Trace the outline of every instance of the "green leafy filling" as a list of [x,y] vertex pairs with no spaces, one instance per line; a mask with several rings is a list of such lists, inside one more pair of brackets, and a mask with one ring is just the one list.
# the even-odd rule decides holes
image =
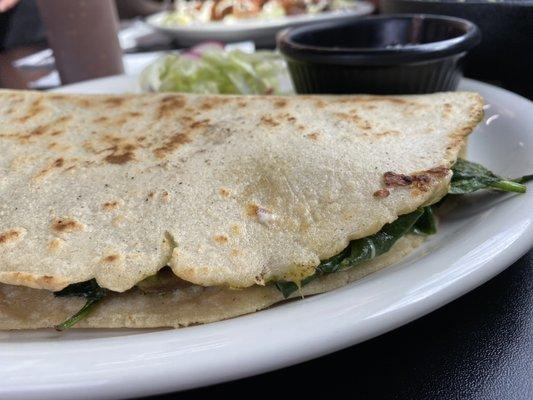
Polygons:
[[56,326],[55,328],[60,331],[70,328],[80,321],[88,316],[94,309],[98,302],[102,300],[106,295],[108,290],[99,286],[95,279],[91,279],[91,280],[83,282],[72,284],[60,291],[54,293],[55,296],[60,297],[82,297],[86,299],[85,305],[75,314],[62,323]]
[[[403,236],[408,233],[427,235],[435,234],[437,230],[437,222],[434,212],[434,207],[428,206],[414,212],[398,217],[394,222],[387,224],[376,234],[363,238],[351,241],[347,247],[338,254],[320,263],[314,274],[302,280],[299,285],[293,282],[285,281],[276,282],[275,285],[282,294],[286,298],[298,290],[299,286],[303,286],[321,276],[351,268],[385,253]],[[452,169],[453,173],[449,194],[467,194],[483,189],[494,189],[509,192],[524,193],[528,188],[523,184],[533,179],[533,175],[527,175],[519,178],[507,180],[493,173],[479,164],[459,159]],[[59,297],[83,297],[87,299],[85,305],[74,315],[56,327],[59,331],[70,328],[90,314],[98,303],[107,295],[108,290],[100,287],[94,279],[88,281],[69,285],[64,289],[53,294]]]
[[509,180],[495,174],[486,168],[479,164],[462,159],[458,159],[456,164],[452,167],[453,173],[451,184],[450,194],[465,194],[474,192],[483,189],[494,189],[509,192],[526,193],[527,187],[523,184],[533,179],[533,175],[528,175],[518,178]]
[[[371,260],[380,255],[385,253],[403,236],[413,230],[414,227],[418,220],[426,213],[420,209],[412,213],[401,216],[391,223],[384,225],[382,229],[374,235],[351,241],[346,249],[339,254],[328,259],[319,264],[314,274],[305,278],[300,283],[301,287],[321,276],[347,269]],[[286,281],[279,281],[275,285],[282,294],[286,298],[299,289],[297,283]]]

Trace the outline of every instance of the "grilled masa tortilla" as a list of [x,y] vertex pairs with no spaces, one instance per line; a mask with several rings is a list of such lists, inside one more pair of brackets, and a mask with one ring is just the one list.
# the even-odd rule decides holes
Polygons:
[[[221,319],[260,309],[283,299],[269,283],[280,281],[299,281],[313,274],[319,262],[339,253],[353,240],[374,234],[397,217],[439,200],[447,193],[452,167],[465,139],[482,117],[482,99],[474,93],[446,93],[418,96],[301,96],[289,97],[172,95],[168,94],[123,95],[70,95],[0,90],[0,283],[0,328],[24,328],[49,326],[81,304],[79,298],[55,299],[50,292],[94,277],[100,286],[121,293],[168,265],[176,276],[193,284],[191,291],[213,286],[187,301],[191,314],[171,309],[184,307],[182,300],[166,302],[168,311],[142,321],[143,310],[131,309],[127,304],[154,310],[161,298],[136,294],[136,289],[113,297],[84,322],[88,326],[175,326]],[[400,186],[383,192],[383,174],[389,171],[423,177],[417,186]],[[303,289],[315,294],[351,281],[356,272],[344,271],[346,278],[324,277]],[[12,310],[38,296],[47,299],[41,310],[50,315],[29,319]],[[226,298],[241,297],[245,305],[228,306],[225,312],[210,310],[205,292]],[[390,259],[405,252],[395,249],[370,263],[380,264],[381,257]]]

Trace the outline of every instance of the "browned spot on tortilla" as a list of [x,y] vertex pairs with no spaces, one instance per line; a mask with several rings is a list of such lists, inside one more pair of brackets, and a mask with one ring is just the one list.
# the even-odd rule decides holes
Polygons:
[[223,98],[217,97],[211,97],[213,98],[208,98],[201,101],[199,105],[199,109],[202,110],[209,110],[215,108],[220,105],[224,104],[227,100]]
[[228,237],[224,235],[216,235],[214,238],[215,242],[217,242],[219,244],[226,244],[228,241]]
[[44,126],[39,126],[31,131],[29,134],[31,136],[41,136],[45,134],[48,128],[48,125],[42,125]]
[[388,188],[407,186],[413,187],[423,192],[427,191],[435,178],[441,178],[447,176],[450,169],[444,166],[439,166],[428,170],[415,173],[411,175],[399,174],[390,171],[385,173],[383,177],[385,185]]
[[243,108],[248,106],[246,105],[248,105],[246,101],[242,100],[241,100],[237,102],[238,107]]
[[279,99],[274,102],[274,106],[278,108],[282,108],[286,106],[287,104],[287,100],[283,99]]
[[259,222],[264,224],[270,222],[272,219],[272,215],[271,211],[267,209],[252,203],[246,205],[246,215],[250,217],[252,217],[259,221]]
[[68,115],[66,115],[59,117],[55,122],[54,120],[54,124],[62,124],[71,120],[72,120],[72,116]]
[[50,164],[41,170],[33,179],[36,181],[38,181],[44,178],[51,173],[54,169],[63,167],[66,161],[62,158],[58,158],[50,163]]
[[335,102],[343,104],[351,103],[355,104],[376,103],[382,102],[386,103],[390,103],[396,105],[403,105],[418,106],[419,104],[414,101],[412,101],[400,98],[385,96],[361,96],[357,97],[350,97],[338,99]]
[[116,254],[111,254],[106,256],[101,260],[105,263],[113,263],[117,262],[120,258],[120,255]]
[[444,103],[443,108],[443,109],[442,113],[445,118],[449,117],[453,108],[452,104],[448,103]]
[[212,102],[208,100],[205,100],[200,103],[200,109],[205,110],[210,110],[215,107],[215,104]]
[[257,217],[260,209],[261,208],[257,205],[252,203],[246,205],[246,214],[251,217]]
[[204,120],[195,121],[190,124],[190,128],[195,129],[201,127],[207,126],[208,125],[210,120],[208,119],[202,119]]
[[261,123],[271,126],[278,126],[279,124],[280,123],[276,121],[270,116],[262,116],[260,122],[261,120]]
[[230,195],[230,191],[229,190],[224,188],[220,188],[219,190],[219,194],[223,197],[228,197]]
[[28,109],[23,117],[19,118],[19,122],[23,123],[36,116],[45,111],[45,108],[42,103],[44,99],[40,98],[36,98],[38,99],[34,100]]
[[390,195],[390,191],[387,189],[380,189],[373,193],[373,196],[377,198],[385,198],[389,196]]
[[127,117],[120,117],[114,121],[114,126],[119,126],[119,127],[125,124],[129,121],[129,118]]
[[52,163],[52,167],[57,168],[59,168],[63,166],[64,164],[64,159],[62,158],[58,158]]
[[109,155],[104,158],[108,163],[118,165],[122,165],[134,160],[134,156],[133,152],[129,151],[127,151],[127,152],[119,154],[114,153]]
[[191,142],[187,134],[181,133],[176,133],[168,139],[161,147],[157,148],[153,151],[154,155],[158,158],[164,158],[167,154],[171,153],[177,149],[182,145]]
[[317,141],[319,137],[319,133],[318,132],[315,132],[308,134],[307,137],[312,140]]
[[70,96],[62,94],[51,94],[50,96],[49,94],[49,99],[54,100],[60,101],[67,100],[68,100]]
[[152,191],[148,193],[148,198],[151,199],[155,196],[155,192]]
[[450,169],[444,166],[437,166],[439,167],[435,167],[426,171],[425,172],[437,177],[443,177],[447,176],[450,170]]
[[118,107],[122,105],[126,100],[124,97],[108,97],[102,102],[108,106],[113,107]]
[[398,131],[394,130],[386,130],[388,131],[378,132],[373,134],[372,136],[377,138],[391,136],[398,136],[402,134]]
[[[86,98],[82,98],[72,97],[68,101],[74,103],[78,106],[82,108],[87,108],[91,107],[92,104],[96,104],[90,100]],[[99,99],[98,102],[99,103],[100,103]]]
[[20,139],[25,140],[30,139],[34,137],[39,137],[48,134],[51,136],[56,136],[64,132],[61,127],[62,126],[72,118],[69,116],[62,116],[50,123],[38,126],[33,129],[27,134],[20,134],[16,136]]
[[384,181],[386,187],[408,186],[413,183],[413,177],[409,175],[402,174],[398,174],[391,171],[388,171],[383,175]]
[[59,250],[62,246],[64,242],[63,240],[58,238],[55,238],[49,242],[48,246],[48,250],[52,252],[55,252]]
[[235,236],[236,236],[240,235],[241,231],[240,227],[237,225],[231,225],[230,230],[231,234]]
[[161,195],[161,201],[165,203],[169,203],[170,199],[170,194],[166,191],[164,190]]
[[97,154],[104,152],[111,152],[103,159],[110,164],[120,165],[125,164],[131,161],[135,160],[135,151],[137,148],[137,144],[129,143],[124,139],[110,135],[104,135],[103,141],[110,144],[112,146],[100,150],[95,150],[90,142],[83,143],[83,147],[88,151]]
[[109,201],[102,204],[102,208],[106,211],[112,211],[119,208],[120,204],[121,203],[117,200],[112,200],[114,201]]
[[109,134],[104,134],[103,137],[103,141],[107,143],[113,144],[117,144],[122,142],[125,140],[121,137],[116,136]]
[[131,117],[138,117],[142,115],[142,113],[138,112],[128,112],[127,115]]
[[314,102],[315,107],[321,109],[319,108],[324,108],[326,106],[326,102],[324,100],[320,99],[315,99]]
[[75,219],[63,218],[61,219],[55,219],[52,223],[52,227],[54,231],[69,233],[69,232],[82,231],[86,228],[84,225]]
[[351,110],[350,113],[340,112],[333,114],[342,120],[352,122],[359,128],[362,130],[368,130],[372,129],[372,126],[369,121],[359,116],[355,110]]
[[235,257],[239,256],[240,252],[238,249],[234,248],[232,248],[230,252],[230,256]]
[[162,98],[157,109],[156,116],[157,119],[165,118],[166,117],[171,116],[173,112],[177,111],[185,106],[186,102],[184,96],[178,95],[167,96]]
[[14,228],[6,231],[2,233],[0,233],[0,245],[2,245],[14,243],[18,241],[24,236],[25,232],[26,231],[20,228]]
[[[389,102],[395,104],[402,105],[407,104],[412,105],[413,103],[414,102],[410,102],[403,99],[391,97],[389,97],[387,98],[382,99],[378,98],[374,98],[374,102],[376,99],[379,100]],[[370,100],[372,100],[371,98]],[[414,104],[416,104],[415,102]]]
[[293,123],[297,121],[296,117],[295,117],[289,113],[283,113],[279,115],[279,119],[286,119],[288,122]]

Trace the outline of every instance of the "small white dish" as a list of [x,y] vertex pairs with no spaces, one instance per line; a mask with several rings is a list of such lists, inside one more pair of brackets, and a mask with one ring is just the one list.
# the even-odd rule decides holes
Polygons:
[[[335,291],[284,304],[264,311],[226,321],[174,330],[72,330],[61,334],[51,330],[0,332],[0,399],[70,399],[76,392],[88,399],[143,396],[198,387],[253,375],[305,361],[358,343],[388,331],[422,316],[475,288],[503,270],[533,246],[533,185],[529,184],[530,191],[524,195],[484,194],[482,204],[478,195],[464,197],[457,209],[441,223],[439,231],[418,251],[402,262]],[[465,79],[459,89],[480,92],[490,107],[486,109],[486,117],[470,138],[469,159],[480,162],[500,174],[513,177],[533,172],[533,103],[517,95],[487,84]],[[91,93],[100,92],[116,93],[137,91],[135,77],[119,76],[62,87],[61,92]]]

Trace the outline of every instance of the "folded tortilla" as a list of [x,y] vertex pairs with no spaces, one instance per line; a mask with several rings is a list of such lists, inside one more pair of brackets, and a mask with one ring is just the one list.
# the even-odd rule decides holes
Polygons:
[[[376,96],[207,96],[168,94],[122,95],[72,95],[0,90],[0,283],[0,326],[10,328],[49,326],[80,305],[81,299],[55,299],[51,293],[74,283],[95,279],[101,287],[126,294],[108,299],[84,322],[85,326],[175,326],[221,319],[261,309],[282,299],[269,284],[278,280],[298,281],[313,274],[319,262],[339,253],[353,240],[374,234],[397,217],[438,200],[447,193],[452,167],[466,138],[482,117],[482,100],[477,94],[460,92],[415,96],[380,97]],[[193,284],[192,288],[208,287],[200,295],[181,300],[138,294],[132,286],[168,265],[176,276]],[[420,174],[438,168],[447,173],[429,176],[425,185],[398,187],[382,196],[375,196],[383,187],[383,173],[390,171],[400,174]],[[38,308],[18,307],[40,296],[46,299],[48,315],[36,316]],[[332,289],[329,275],[303,289],[311,294]],[[239,305],[209,311],[210,298]],[[147,317],[161,302],[165,304],[151,319]],[[174,311],[186,302],[191,311]],[[346,283],[353,272],[345,271],[346,278],[334,278]],[[25,309],[33,318],[18,315]],[[143,308],[134,310],[125,303]]]

